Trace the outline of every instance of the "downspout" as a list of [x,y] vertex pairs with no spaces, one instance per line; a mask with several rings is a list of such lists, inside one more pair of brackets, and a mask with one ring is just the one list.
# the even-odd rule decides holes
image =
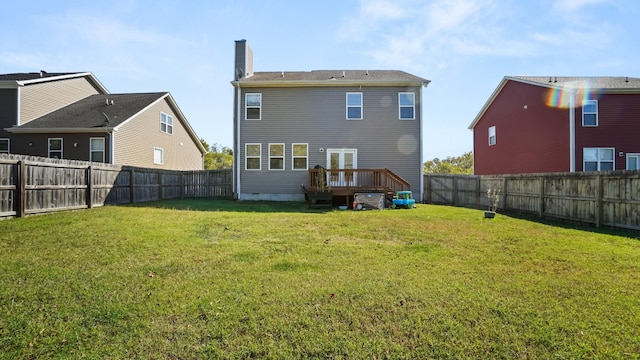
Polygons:
[[240,119],[241,103],[241,90],[240,83],[236,80],[236,102],[237,100],[236,109],[236,114],[235,118],[236,122],[236,147],[234,155],[234,159],[236,174],[234,178],[234,188],[236,191],[236,196],[237,200],[240,200],[241,189],[240,180],[240,125],[241,117]]
[[423,170],[424,164],[423,153],[423,149],[424,145],[422,140],[423,138],[422,134],[423,132],[423,109],[424,105],[422,95],[422,91],[423,87],[421,86],[419,89],[420,111],[420,116],[419,127],[420,127],[418,135],[419,139],[418,143],[420,144],[419,152],[420,164],[419,168],[420,180],[420,201],[424,204],[424,177]]
[[575,89],[570,89],[569,104],[570,138],[570,145],[569,143],[570,151],[570,172],[575,172],[576,166],[576,157],[575,153],[576,147],[575,140],[575,131],[576,133],[575,124]]
[[108,131],[109,137],[110,156],[109,163],[111,164],[115,164],[114,157],[115,152],[114,149],[114,145],[115,141],[114,140],[115,134],[115,130],[112,129],[111,131]]

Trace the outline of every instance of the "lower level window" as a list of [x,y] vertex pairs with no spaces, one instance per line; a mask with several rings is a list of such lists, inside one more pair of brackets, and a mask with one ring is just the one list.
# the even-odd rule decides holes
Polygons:
[[615,148],[583,148],[583,171],[608,171],[615,170],[614,159]]
[[269,170],[284,170],[284,144],[269,144]]
[[105,162],[105,138],[90,138],[90,161],[95,162]]
[[249,144],[245,144],[245,170],[261,170],[261,144],[251,144],[247,143]]
[[163,154],[163,149],[158,147],[154,147],[154,164],[162,164],[164,163]]
[[48,156],[49,158],[53,158],[62,159],[63,157],[63,139],[61,138],[49,138],[48,141]]
[[304,143],[293,143],[292,146],[292,170],[302,170],[306,171],[308,168],[308,144]]
[[0,139],[0,153],[9,154],[10,152],[10,139],[3,138],[5,139]]
[[640,170],[640,153],[628,153],[627,156],[627,165],[626,169],[629,170]]

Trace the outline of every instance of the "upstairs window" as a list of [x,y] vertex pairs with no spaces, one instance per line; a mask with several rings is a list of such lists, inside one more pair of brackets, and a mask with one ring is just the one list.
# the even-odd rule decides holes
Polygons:
[[362,93],[346,93],[346,120],[361,120],[363,117],[363,100]]
[[261,144],[254,144],[246,143],[245,146],[245,170],[261,170]]
[[583,171],[610,171],[615,170],[614,162],[614,158],[615,148],[583,148]]
[[0,139],[0,154],[9,154],[10,152],[10,139],[5,138],[1,138],[3,139]]
[[269,144],[269,170],[284,170],[284,144]]
[[308,168],[308,144],[304,143],[293,143],[292,146],[292,170],[302,170],[306,171]]
[[411,120],[415,119],[415,93],[411,92],[407,92],[403,93],[399,93],[399,118],[402,120]]
[[105,162],[105,138],[90,138],[90,161],[95,162],[101,162],[101,163]]
[[598,126],[598,104],[597,100],[584,100],[582,107],[582,125],[586,127]]
[[245,119],[250,120],[261,120],[261,93],[247,93],[245,96]]
[[488,142],[489,146],[495,145],[496,143],[496,128],[495,126],[491,126],[488,130]]
[[160,128],[161,132],[168,134],[172,134],[173,130],[173,117],[167,114],[163,113],[161,113],[160,120]]
[[63,139],[61,138],[49,138],[48,141],[48,156],[49,158],[53,158],[62,159],[63,157]]

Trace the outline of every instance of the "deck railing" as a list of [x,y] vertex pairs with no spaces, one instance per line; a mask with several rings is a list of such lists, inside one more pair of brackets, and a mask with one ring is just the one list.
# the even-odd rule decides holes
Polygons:
[[373,192],[394,193],[397,191],[410,190],[410,183],[387,168],[382,169],[309,169],[309,191],[331,190],[335,195],[346,194],[350,194],[354,192]]

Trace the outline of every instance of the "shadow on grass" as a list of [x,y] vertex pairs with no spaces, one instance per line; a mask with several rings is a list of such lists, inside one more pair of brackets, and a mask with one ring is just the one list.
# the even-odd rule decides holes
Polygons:
[[536,216],[514,212],[506,211],[502,214],[513,218],[525,220],[542,224],[561,228],[578,230],[600,234],[611,235],[625,237],[636,240],[640,240],[640,231],[631,229],[618,228],[606,226],[603,226],[599,228],[592,224],[584,223],[575,221],[549,218],[541,218]]
[[277,213],[287,212],[316,213],[324,213],[336,210],[332,208],[316,209],[310,209],[305,202],[256,201],[245,201],[225,200],[203,199],[179,199],[177,200],[167,200],[123,205],[131,207],[148,207],[177,210],[202,211],[250,212]]

